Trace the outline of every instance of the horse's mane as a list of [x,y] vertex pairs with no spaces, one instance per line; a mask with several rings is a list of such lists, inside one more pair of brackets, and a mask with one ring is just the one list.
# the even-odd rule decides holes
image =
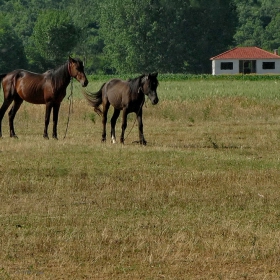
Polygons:
[[144,74],[142,74],[142,75],[133,79],[129,79],[128,82],[132,93],[138,92],[138,90],[141,85],[142,78],[146,75]]
[[53,69],[51,69],[47,71],[50,76],[59,76],[65,72],[65,70],[68,70],[68,61],[63,64]]
[[[69,79],[68,72],[68,60],[67,62],[62,65],[61,65],[54,69],[51,69],[45,72],[48,78],[51,79],[52,83],[55,87],[58,87],[61,82],[67,80],[68,77]],[[69,80],[70,82],[70,79]]]

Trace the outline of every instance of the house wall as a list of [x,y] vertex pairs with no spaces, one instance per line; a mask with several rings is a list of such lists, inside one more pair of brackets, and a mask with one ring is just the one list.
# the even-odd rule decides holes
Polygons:
[[[212,75],[229,74],[238,74],[239,72],[239,60],[236,60],[232,59],[234,60],[212,60]],[[231,70],[221,70],[221,63],[223,62],[233,62],[233,69]]]
[[[234,59],[230,60],[228,59],[226,60],[212,60],[212,75],[231,74],[238,74],[239,72],[239,59]],[[279,74],[280,72],[280,59],[260,59],[256,61],[256,74]],[[233,62],[233,69],[231,70],[221,70],[221,63],[223,62]],[[263,62],[275,62],[275,69],[262,69],[262,66]]]
[[[280,72],[280,59],[269,59],[263,60],[261,59],[256,61],[256,66],[257,70],[256,70],[258,74],[279,74]],[[265,62],[275,62],[275,69],[262,69],[262,63]]]

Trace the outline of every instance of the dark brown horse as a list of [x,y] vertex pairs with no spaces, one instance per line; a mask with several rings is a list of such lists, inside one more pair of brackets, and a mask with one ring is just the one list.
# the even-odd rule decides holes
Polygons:
[[[151,101],[153,105],[157,104],[159,100],[157,94],[157,90],[158,82],[157,77],[158,73],[151,74],[145,75],[144,74],[136,78],[126,81],[118,79],[113,79],[103,84],[99,91],[95,93],[84,92],[85,97],[91,106],[93,106],[95,111],[102,116],[103,131],[102,136],[102,141],[106,141],[106,133],[107,113],[111,104],[114,108],[114,112],[111,121],[111,141],[116,144],[115,129],[116,122],[121,110],[123,111],[122,116],[122,130],[119,142],[124,143],[124,135],[127,124],[127,115],[132,112],[136,113],[138,122],[140,144],[146,145],[146,141],[143,132],[142,113],[142,109],[145,99],[145,95],[147,95]],[[103,110],[101,111],[99,107],[102,103]]]
[[49,70],[42,74],[35,73],[20,69],[6,74],[0,74],[0,82],[2,79],[2,84],[4,95],[4,101],[0,109],[0,137],[2,137],[1,123],[4,115],[9,106],[14,102],[9,114],[10,137],[17,137],[14,128],[13,120],[23,101],[35,104],[46,104],[45,119],[44,138],[48,138],[48,126],[49,124],[51,111],[53,110],[53,138],[57,139],[57,126],[59,109],[62,101],[66,94],[66,89],[69,84],[72,77],[79,81],[83,87],[87,86],[88,81],[84,72],[84,67],[82,61],[79,59],[74,59],[69,57],[68,61],[63,65],[54,70]]

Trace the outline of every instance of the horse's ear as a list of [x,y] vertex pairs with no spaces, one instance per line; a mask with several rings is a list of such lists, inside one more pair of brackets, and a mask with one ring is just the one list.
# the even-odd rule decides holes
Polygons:
[[156,72],[154,73],[150,73],[147,75],[148,79],[151,79],[151,77],[155,77],[155,79],[158,75],[158,73]]
[[75,61],[69,54],[69,58],[68,59],[70,63],[75,62]]

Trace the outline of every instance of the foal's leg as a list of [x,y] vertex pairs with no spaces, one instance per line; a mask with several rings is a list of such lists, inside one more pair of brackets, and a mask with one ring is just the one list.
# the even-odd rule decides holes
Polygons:
[[9,119],[10,133],[10,137],[12,137],[17,138],[17,137],[14,130],[14,118],[23,101],[18,95],[15,95],[14,99],[14,103],[10,111],[9,112]]
[[103,127],[102,138],[102,142],[105,142],[106,140],[106,127],[107,119],[107,115],[110,105],[111,104],[107,101],[108,102],[104,102],[103,105],[102,121]]
[[54,104],[53,109],[53,133],[52,137],[55,139],[59,139],[57,137],[57,131],[58,115],[60,107],[60,103],[57,104]]
[[45,125],[43,137],[46,139],[49,139],[48,134],[48,127],[50,119],[50,116],[53,105],[51,102],[47,102],[49,103],[46,103],[45,119]]
[[146,141],[144,137],[143,130],[142,114],[142,109],[141,109],[138,114],[137,117],[138,122],[139,134],[139,140],[141,145],[146,145],[147,142]]
[[114,109],[114,111],[113,115],[111,119],[111,140],[114,145],[116,143],[115,128],[116,122],[119,116],[120,112],[120,110]]
[[126,108],[123,109],[122,124],[121,128],[122,128],[120,139],[120,141],[123,145],[124,143],[124,135],[127,125],[127,112]]
[[9,99],[5,99],[0,109],[0,139],[2,136],[2,120],[5,114],[5,113],[12,102],[14,100],[10,98]]

